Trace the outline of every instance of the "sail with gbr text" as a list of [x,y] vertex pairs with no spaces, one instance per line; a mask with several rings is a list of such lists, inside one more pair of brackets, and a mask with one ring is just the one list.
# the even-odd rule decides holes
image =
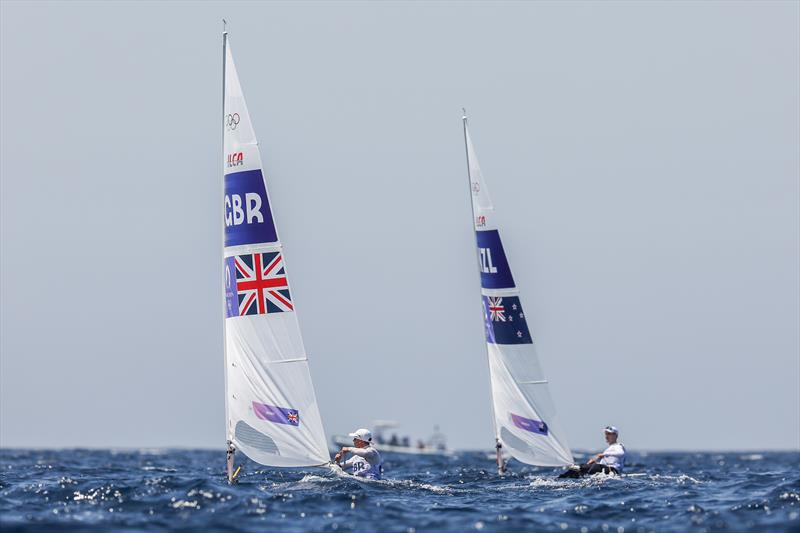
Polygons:
[[494,218],[494,210],[469,133],[466,115],[463,120],[473,214],[473,223],[477,241],[485,332],[489,362],[494,421],[497,441],[516,459],[529,464],[543,466],[561,466],[573,463],[573,458],[557,419],[555,409],[533,343],[533,339],[501,240]]
[[258,145],[225,32],[224,38],[224,151],[223,155],[224,183],[224,305],[226,408],[227,436],[233,447],[257,462],[265,465],[286,467],[321,465],[329,462],[326,441],[287,274],[286,262],[276,228],[262,167]]

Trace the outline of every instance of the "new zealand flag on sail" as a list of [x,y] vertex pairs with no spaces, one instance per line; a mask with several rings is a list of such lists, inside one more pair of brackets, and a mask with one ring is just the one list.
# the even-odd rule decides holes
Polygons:
[[487,342],[495,344],[532,344],[532,338],[526,323],[519,297],[497,296],[499,297],[483,295],[483,303]]

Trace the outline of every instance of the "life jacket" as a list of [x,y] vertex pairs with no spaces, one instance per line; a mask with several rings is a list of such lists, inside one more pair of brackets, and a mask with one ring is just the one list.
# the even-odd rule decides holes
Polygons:
[[382,461],[380,455],[377,450],[371,447],[370,459],[374,460],[371,462],[365,458],[358,455],[353,455],[350,461],[351,461],[352,474],[358,477],[362,477],[370,479],[381,479],[382,469]]

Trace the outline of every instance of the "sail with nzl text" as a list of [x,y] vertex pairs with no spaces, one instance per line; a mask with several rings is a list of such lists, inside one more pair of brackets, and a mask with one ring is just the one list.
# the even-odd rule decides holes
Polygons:
[[519,290],[516,285],[495,219],[494,210],[469,132],[466,115],[463,121],[476,243],[481,285],[481,300],[489,365],[495,433],[495,437],[507,452],[520,461],[538,466],[560,466],[572,464],[573,458],[557,418],[546,380],[534,347],[534,339],[523,308]]

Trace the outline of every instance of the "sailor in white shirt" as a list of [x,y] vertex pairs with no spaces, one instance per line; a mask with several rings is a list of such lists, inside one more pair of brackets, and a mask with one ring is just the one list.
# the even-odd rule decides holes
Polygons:
[[[369,430],[362,428],[348,435],[353,438],[354,447],[342,447],[335,457],[336,463],[343,468],[352,467],[352,474],[358,477],[362,477],[370,479],[381,479],[382,471],[382,459],[378,451],[372,444],[372,435]],[[344,455],[349,453],[353,456],[343,461]]]
[[623,471],[626,451],[624,445],[618,441],[619,431],[615,426],[608,426],[604,428],[605,440],[609,446],[601,453],[596,455],[588,460],[585,464],[574,467],[560,475],[561,478],[573,478],[600,473],[611,474],[619,474]]

